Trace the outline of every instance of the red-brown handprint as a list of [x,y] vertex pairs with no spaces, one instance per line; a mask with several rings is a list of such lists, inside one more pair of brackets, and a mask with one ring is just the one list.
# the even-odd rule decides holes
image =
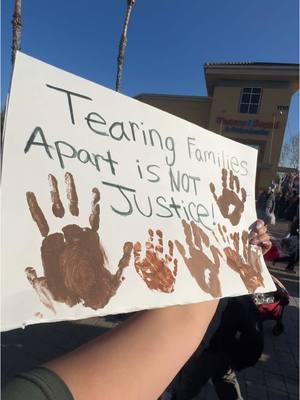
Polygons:
[[[172,241],[168,240],[168,253],[164,255],[163,240],[163,233],[159,230],[155,231],[158,238],[158,244],[154,247],[154,233],[152,229],[149,229],[149,238],[146,244],[146,252],[145,257],[141,260],[141,254],[142,246],[140,242],[136,242],[133,248],[134,252],[134,259],[135,269],[150,289],[160,291],[165,293],[169,293],[173,292],[177,273],[177,258],[173,259],[173,255],[174,245]],[[173,268],[173,271],[170,269]]]
[[[244,230],[241,234],[237,232],[230,234],[230,239],[223,230],[222,238],[227,247],[224,248],[224,252],[226,256],[228,266],[240,275],[241,278],[249,293],[254,293],[258,287],[264,286],[264,281],[258,259],[254,257],[251,257],[251,252],[249,252],[249,247],[248,232]],[[243,255],[240,254],[240,240],[241,238],[242,245]],[[218,227],[220,232],[222,231],[220,224]],[[227,240],[225,242],[225,235]]]
[[[244,204],[246,201],[246,192],[244,188],[240,188],[240,184],[239,180],[237,176],[233,175],[232,171],[230,171],[229,178],[229,190],[228,187],[228,172],[224,167],[222,170],[222,184],[223,188],[222,193],[218,198],[215,192],[215,187],[213,183],[210,183],[210,189],[217,204],[223,217],[229,219],[232,225],[236,226],[240,222],[241,216],[244,211]],[[230,211],[230,207],[234,207],[232,211]],[[242,194],[240,199],[239,194]]]
[[[221,297],[221,290],[219,278],[219,273],[221,252],[215,246],[211,245],[208,237],[200,227],[193,222],[189,224],[184,220],[182,220],[185,235],[186,243],[188,246],[190,255],[188,258],[184,247],[179,241],[175,241],[176,246],[191,274],[194,278],[201,289],[207,293],[211,294],[214,297]],[[208,257],[204,251],[204,247],[212,255],[212,259]]]
[[[25,271],[29,281],[38,294],[41,301],[45,306],[54,311],[52,300],[65,303],[71,306],[80,303],[93,309],[103,308],[116,293],[123,279],[123,271],[129,264],[132,248],[132,243],[126,242],[123,248],[123,255],[118,264],[117,272],[113,275],[106,267],[108,263],[106,254],[102,246],[97,232],[99,228],[100,209],[99,205],[100,195],[98,188],[92,188],[92,206],[89,219],[90,227],[83,228],[75,224],[63,226],[62,233],[54,233],[49,235],[49,227],[45,217],[37,202],[35,194],[31,192],[26,193],[28,205],[33,219],[36,223],[43,238],[41,249],[41,257],[45,277],[38,277],[33,267],[27,267]],[[69,210],[72,216],[79,216],[78,198],[73,177],[70,173],[65,173],[65,180]],[[56,178],[50,174],[49,179],[53,215],[62,218],[66,213],[60,197]]]

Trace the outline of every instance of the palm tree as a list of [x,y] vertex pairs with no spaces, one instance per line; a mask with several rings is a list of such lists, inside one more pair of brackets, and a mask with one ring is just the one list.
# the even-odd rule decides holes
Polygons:
[[17,50],[21,49],[20,48],[21,38],[21,29],[22,25],[21,20],[21,0],[15,0],[15,4],[13,17],[12,22],[13,30],[12,51],[12,65],[14,65]]
[[4,122],[5,112],[5,106],[4,106],[1,111],[1,120],[0,122],[1,136],[2,134]]
[[119,47],[119,51],[117,61],[117,72],[116,87],[116,91],[119,92],[120,90],[120,85],[121,81],[124,58],[127,41],[127,33],[129,21],[132,9],[133,9],[133,5],[135,4],[135,0],[127,0],[127,7],[126,14],[124,22],[123,29],[120,41]]

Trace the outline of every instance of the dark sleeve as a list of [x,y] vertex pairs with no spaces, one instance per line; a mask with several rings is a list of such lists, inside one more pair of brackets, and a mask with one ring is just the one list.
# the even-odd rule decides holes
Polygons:
[[1,399],[4,400],[53,400],[74,400],[73,396],[66,385],[61,379],[61,378],[52,371],[42,366],[31,371],[19,374],[6,384],[2,391]]

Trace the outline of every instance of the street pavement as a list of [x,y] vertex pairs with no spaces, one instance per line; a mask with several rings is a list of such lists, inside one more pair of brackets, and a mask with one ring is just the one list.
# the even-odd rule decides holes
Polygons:
[[[299,266],[297,266],[294,273],[285,272],[285,264],[276,264],[276,266],[269,265],[271,273],[275,275],[288,289],[291,297],[290,304],[286,307],[283,319],[285,330],[281,336],[272,335],[272,328],[276,322],[268,321],[264,324],[265,332],[265,345],[263,355],[255,366],[247,369],[238,374],[238,378],[244,400],[299,400],[299,394]],[[2,363],[1,374],[3,384],[18,372],[28,370],[78,347],[82,344],[98,336],[113,327],[114,323],[102,318],[91,318],[91,319],[74,322],[62,322],[29,326],[24,329],[19,329],[8,332],[2,333],[1,338]],[[288,227],[286,222],[280,222],[269,228],[273,240],[278,241],[287,231]],[[217,399],[212,383],[208,383],[194,400],[213,400]]]

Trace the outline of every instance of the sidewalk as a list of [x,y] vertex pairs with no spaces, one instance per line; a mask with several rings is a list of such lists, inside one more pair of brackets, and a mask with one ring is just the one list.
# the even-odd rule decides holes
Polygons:
[[[263,355],[257,365],[242,372],[238,376],[244,400],[298,400],[299,354],[299,266],[294,274],[284,271],[284,265],[276,264],[276,266],[269,269],[287,288],[291,296],[291,301],[285,312],[283,320],[285,327],[285,332],[280,336],[274,337],[271,330],[275,322],[271,321],[265,323],[265,347]],[[2,384],[19,371],[25,371],[72,350],[101,334],[114,325],[103,318],[90,318],[92,319],[76,322],[64,322],[29,326],[23,330],[19,329],[1,334],[2,340],[1,344],[2,354]],[[217,400],[213,386],[209,383],[195,400]],[[273,240],[278,240],[287,230],[287,224],[281,222],[270,228]]]
[[[264,352],[260,360],[256,366],[242,371],[238,376],[242,394],[244,400],[299,400],[299,317],[298,313],[299,309],[299,297],[292,297],[290,305],[287,308],[284,318],[285,332],[280,336],[275,337],[272,333],[273,321],[269,321],[265,323],[265,345]],[[195,400],[218,400],[213,387],[210,382]]]

